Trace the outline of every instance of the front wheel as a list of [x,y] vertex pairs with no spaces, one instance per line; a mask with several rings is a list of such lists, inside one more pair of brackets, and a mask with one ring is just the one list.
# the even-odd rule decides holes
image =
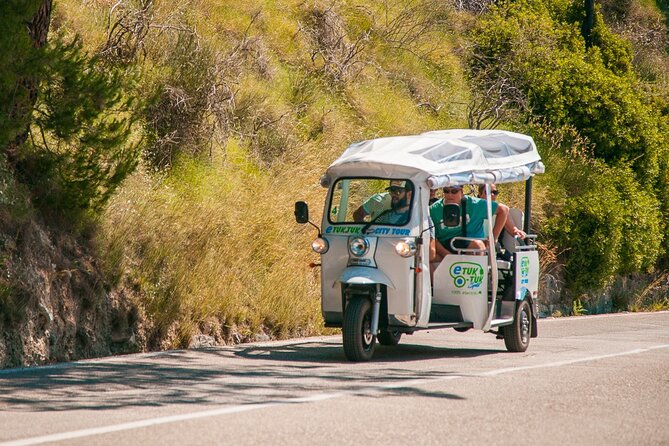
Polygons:
[[507,350],[511,352],[522,352],[526,351],[529,345],[531,334],[531,311],[530,306],[526,299],[518,303],[513,324],[509,326],[504,326],[504,339]]
[[351,361],[359,362],[371,360],[375,349],[376,336],[372,335],[371,330],[372,305],[369,299],[362,297],[352,298],[346,308],[342,330],[344,351],[347,358]]
[[394,346],[398,344],[402,336],[402,332],[394,330],[396,331],[383,331],[379,332],[378,336],[378,340],[381,345]]

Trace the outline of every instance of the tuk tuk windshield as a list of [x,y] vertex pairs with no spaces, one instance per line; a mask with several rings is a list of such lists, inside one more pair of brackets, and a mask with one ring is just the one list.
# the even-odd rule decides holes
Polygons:
[[339,180],[334,184],[328,214],[329,223],[367,223],[372,222],[377,224],[394,225],[404,225],[409,222],[413,192],[413,184],[408,180],[369,178],[347,178]]

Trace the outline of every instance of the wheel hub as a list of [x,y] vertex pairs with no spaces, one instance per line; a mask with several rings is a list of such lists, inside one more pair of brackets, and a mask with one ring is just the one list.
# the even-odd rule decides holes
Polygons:
[[520,330],[521,343],[526,344],[529,342],[530,330],[530,324],[529,317],[526,310],[521,311]]
[[371,345],[373,341],[373,337],[374,337],[371,331],[371,322],[369,318],[365,318],[363,324],[363,343],[367,346]]

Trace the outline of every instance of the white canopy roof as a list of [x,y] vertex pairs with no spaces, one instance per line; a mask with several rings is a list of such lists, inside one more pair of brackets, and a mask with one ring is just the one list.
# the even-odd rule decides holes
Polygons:
[[429,188],[437,188],[452,185],[498,183],[526,180],[535,173],[543,173],[544,168],[534,142],[530,136],[502,130],[476,130],[455,129],[429,132],[418,135],[381,138],[354,143],[328,168],[321,182],[325,187],[336,178],[361,176],[391,178],[408,178],[418,182],[425,181]]

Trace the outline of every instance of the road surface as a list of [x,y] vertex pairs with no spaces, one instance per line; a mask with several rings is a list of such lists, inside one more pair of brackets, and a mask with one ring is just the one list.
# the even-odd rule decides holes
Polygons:
[[347,363],[343,354],[340,337],[325,337],[218,348],[133,355],[76,362],[38,368],[0,371],[0,446],[44,444],[107,445],[169,445],[200,444],[263,445],[276,444],[401,445],[483,444],[588,445],[669,445],[669,312],[540,319],[539,332],[526,353],[509,353],[495,336],[474,331],[432,330],[403,337],[398,347],[378,347],[373,363]]

